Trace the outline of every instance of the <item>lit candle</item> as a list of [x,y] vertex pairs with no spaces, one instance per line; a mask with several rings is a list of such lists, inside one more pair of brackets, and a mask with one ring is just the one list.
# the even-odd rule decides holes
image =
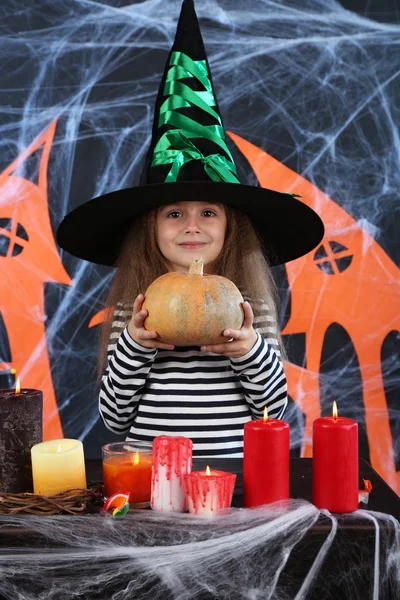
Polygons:
[[0,389],[0,492],[16,493],[33,492],[31,459],[30,450],[33,445],[42,442],[42,424],[43,396],[41,391],[33,389],[20,389],[19,378],[15,389]]
[[188,511],[194,514],[205,517],[212,517],[222,513],[229,509],[232,499],[236,479],[236,475],[232,473],[216,470],[212,470],[207,466],[205,471],[192,472],[185,476],[184,480]]
[[333,402],[333,417],[323,417],[316,419],[313,423],[313,456],[312,460],[313,502],[318,508],[325,509],[335,513],[347,513],[358,509],[358,425],[355,420],[338,416],[336,402]]
[[175,512],[184,512],[187,508],[184,484],[184,476],[192,471],[192,454],[193,442],[188,438],[181,436],[157,436],[153,441],[152,487],[151,490],[151,508],[156,511]]
[[287,499],[289,498],[289,472],[290,450],[290,429],[288,424],[281,420],[268,418],[267,410],[265,406],[263,420],[253,420],[244,424],[243,477],[244,507],[252,507]]
[[152,444],[144,442],[128,442],[116,442],[108,444],[102,447],[103,480],[105,493],[107,497],[111,496],[119,492],[129,493],[130,503],[133,508],[145,508],[150,505],[151,487],[152,453]]
[[44,442],[34,445],[31,449],[32,468],[33,478],[34,493],[46,496],[52,495],[68,490],[87,487],[83,447],[82,442],[74,439],[63,438]]

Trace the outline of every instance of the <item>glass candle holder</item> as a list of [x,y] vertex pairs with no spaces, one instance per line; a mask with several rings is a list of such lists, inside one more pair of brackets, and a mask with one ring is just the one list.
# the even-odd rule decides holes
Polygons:
[[125,493],[129,492],[130,496],[130,506],[134,508],[145,508],[150,505],[151,487],[152,455],[152,444],[147,442],[137,441],[127,441],[123,442],[115,442],[104,445],[102,449],[103,480],[105,493],[107,497],[119,492]]

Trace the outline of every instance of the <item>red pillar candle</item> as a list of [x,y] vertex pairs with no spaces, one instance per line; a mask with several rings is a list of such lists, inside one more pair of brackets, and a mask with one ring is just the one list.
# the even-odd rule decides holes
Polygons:
[[313,424],[313,447],[312,472],[313,504],[319,508],[328,510],[334,513],[346,513],[355,511],[358,507],[358,425],[355,420],[337,416],[336,403],[334,403],[333,417],[322,417],[315,420]]
[[205,471],[196,471],[186,475],[184,481],[188,510],[191,513],[201,516],[208,517],[212,517],[222,513],[229,509],[231,504],[236,478],[235,474],[218,470],[211,470],[208,466]]
[[264,419],[247,422],[244,426],[243,486],[245,507],[253,507],[289,498],[289,471],[290,449],[290,429],[288,424],[281,420],[267,418],[266,410],[264,410]]

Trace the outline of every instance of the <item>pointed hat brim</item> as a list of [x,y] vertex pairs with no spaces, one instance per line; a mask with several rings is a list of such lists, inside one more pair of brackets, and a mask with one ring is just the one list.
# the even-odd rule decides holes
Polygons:
[[203,201],[226,204],[248,215],[260,237],[269,263],[272,266],[292,261],[312,251],[321,241],[324,235],[324,225],[317,213],[298,199],[288,194],[250,185],[206,181],[190,182],[180,182],[154,184],[118,190],[94,199],[78,207],[67,215],[60,225],[57,234],[57,241],[60,246],[76,257],[99,264],[109,266],[116,266],[121,247],[134,219],[144,212],[170,202],[189,201]]

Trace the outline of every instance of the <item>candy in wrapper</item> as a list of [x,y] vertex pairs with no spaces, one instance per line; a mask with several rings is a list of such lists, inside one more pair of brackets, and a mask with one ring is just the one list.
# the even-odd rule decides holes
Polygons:
[[129,504],[130,492],[118,492],[109,497],[104,504],[102,508],[102,512],[107,512],[112,509],[112,518],[118,518],[124,516],[128,512],[129,508]]
[[364,485],[364,489],[359,491],[359,503],[361,503],[368,504],[369,496],[369,494],[372,490],[372,485],[370,481],[368,480],[363,479]]

